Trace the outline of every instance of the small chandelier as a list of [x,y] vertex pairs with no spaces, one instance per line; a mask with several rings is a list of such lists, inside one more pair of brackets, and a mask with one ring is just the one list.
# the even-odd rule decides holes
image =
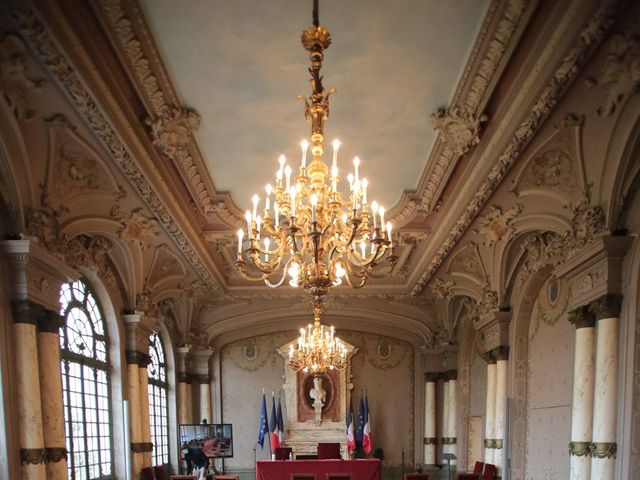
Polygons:
[[313,308],[314,314],[314,324],[308,324],[307,328],[301,328],[296,347],[292,344],[290,346],[288,363],[296,371],[301,370],[305,373],[310,372],[318,376],[329,370],[343,370],[347,363],[347,349],[340,339],[334,336],[334,326],[326,327],[320,323],[320,306],[316,304]]
[[[329,98],[334,88],[325,93],[320,72],[325,50],[331,43],[329,32],[318,22],[318,1],[314,0],[313,25],[302,33],[302,45],[310,53],[312,93],[308,99],[301,97],[306,103],[305,117],[311,124],[311,138],[301,142],[301,161],[297,177],[292,178],[293,170],[284,156],[280,156],[274,185],[267,184],[263,211],[258,210],[261,200],[257,194],[252,197],[253,209],[245,212],[246,231],[238,230],[238,245],[236,268],[243,278],[260,281],[273,288],[283,285],[288,276],[290,286],[303,288],[319,303],[332,287],[345,283],[355,288],[363,287],[370,277],[381,278],[390,275],[394,268],[397,258],[394,254],[391,222],[385,222],[385,209],[375,202],[368,203],[368,181],[359,174],[360,161],[358,157],[353,158],[353,173],[347,174],[348,190],[341,187],[338,165],[339,141],[333,140],[333,153],[331,170],[323,161],[324,145],[323,125],[329,114]],[[307,154],[310,149],[312,159],[307,166]]]

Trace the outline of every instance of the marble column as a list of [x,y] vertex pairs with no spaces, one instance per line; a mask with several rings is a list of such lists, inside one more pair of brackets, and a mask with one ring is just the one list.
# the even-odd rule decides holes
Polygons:
[[46,456],[42,419],[40,379],[36,335],[36,327],[44,312],[42,307],[29,300],[13,300],[11,304],[14,323],[15,353],[15,375],[17,387],[16,401],[19,429],[21,463],[23,480],[45,480],[46,476],[45,462]]
[[569,446],[570,456],[570,480],[576,480],[589,479],[591,474],[590,444],[592,436],[594,377],[595,367],[594,363],[595,343],[595,316],[589,306],[581,306],[569,312],[569,321],[576,327],[575,342],[573,388],[571,439]]
[[140,412],[140,396],[139,351],[126,351],[127,370],[128,376],[127,391],[130,409],[130,427],[131,469],[133,478],[138,478],[143,464],[143,457],[140,445],[142,442],[142,420]]
[[211,399],[211,381],[210,362],[213,350],[208,348],[206,349],[199,349],[191,352],[192,364],[192,376],[199,388],[198,423],[205,419],[210,423],[213,423]]
[[[458,412],[457,405],[457,370],[452,370],[447,373],[449,389],[448,394],[448,416],[447,420],[448,428],[448,443],[449,447],[448,452],[456,454],[457,437],[456,439],[457,431],[457,416]],[[455,465],[456,461],[452,459],[451,464]]]
[[141,430],[140,441],[142,445],[142,467],[144,468],[152,466],[152,453],[153,445],[151,441],[149,396],[148,391],[148,373],[147,368],[151,361],[149,354],[140,354],[138,378],[139,377],[140,404]]
[[191,417],[188,413],[191,408],[188,408],[189,402],[187,391],[191,388],[189,382],[189,377],[187,373],[187,356],[191,348],[190,344],[176,348],[176,359],[177,381],[177,406],[178,424],[185,424],[192,423]]
[[450,447],[448,439],[449,437],[449,422],[448,424],[449,416],[449,381],[446,375],[443,374],[443,408],[441,420],[442,430],[442,453],[450,453]]
[[487,386],[486,407],[485,424],[484,459],[485,463],[489,463],[494,464],[495,436],[495,411],[496,389],[496,382],[497,368],[496,361],[491,354],[485,354],[484,358],[487,363]]
[[504,424],[506,409],[507,382],[509,349],[508,345],[495,348],[492,352],[492,356],[496,361],[496,384],[495,403],[494,426],[494,432],[493,436],[494,440],[493,462],[496,466],[499,475],[501,475],[503,460],[505,424]]
[[423,461],[424,465],[436,465],[436,446],[437,442],[436,433],[436,384],[438,377],[438,373],[425,373],[425,399],[424,422],[424,456]]
[[591,477],[592,480],[613,480],[617,448],[616,435],[618,389],[618,374],[619,354],[618,350],[619,332],[619,321],[622,299],[621,295],[615,294],[607,294],[591,302],[590,306],[596,316],[597,323],[594,401]]
[[46,480],[64,480],[68,479],[67,464],[67,453],[65,440],[63,399],[62,388],[59,329],[64,325],[64,320],[57,312],[46,309],[38,324],[38,354],[41,395],[41,401],[44,441],[47,458],[46,471]]
[[211,377],[208,375],[198,375],[195,379],[199,385],[199,416],[201,422],[206,419],[208,423],[212,423],[211,396]]

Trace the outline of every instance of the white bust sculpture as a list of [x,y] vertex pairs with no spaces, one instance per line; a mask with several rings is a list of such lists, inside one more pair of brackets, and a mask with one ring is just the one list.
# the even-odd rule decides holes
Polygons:
[[313,381],[313,388],[309,392],[310,397],[314,400],[313,405],[315,412],[315,420],[318,425],[321,423],[321,411],[325,404],[326,400],[326,391],[322,387],[322,377],[318,376],[314,376]]

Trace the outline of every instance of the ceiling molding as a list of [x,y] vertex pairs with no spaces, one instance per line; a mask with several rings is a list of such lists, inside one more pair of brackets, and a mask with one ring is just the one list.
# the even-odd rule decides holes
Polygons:
[[52,75],[60,84],[77,110],[85,119],[91,129],[104,146],[121,170],[144,200],[169,235],[198,274],[213,293],[221,295],[222,291],[210,269],[168,209],[130,153],[127,147],[100,107],[94,96],[90,93],[67,57],[58,46],[58,42],[54,40],[46,26],[28,4],[24,4],[17,8],[11,8],[10,13],[22,35]]
[[591,56],[612,28],[617,18],[617,12],[615,1],[602,4],[576,37],[575,43],[567,51],[555,68],[538,95],[532,103],[529,112],[513,132],[497,160],[468,203],[440,246],[411,291],[411,295],[419,295],[436,273],[496,189],[559,101],[573,81],[582,70]]

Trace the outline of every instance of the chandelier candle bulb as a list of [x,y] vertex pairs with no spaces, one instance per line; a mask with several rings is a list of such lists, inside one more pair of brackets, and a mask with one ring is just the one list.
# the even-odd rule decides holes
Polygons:
[[257,209],[259,201],[259,198],[257,194],[254,194],[252,198],[253,210],[253,214],[252,218],[254,218],[255,219],[257,215]]
[[255,220],[256,224],[256,232],[257,230],[256,239],[258,239],[259,241],[261,228],[262,222],[262,220],[260,216],[257,216]]
[[269,238],[265,238],[264,240],[265,248],[265,261],[268,262],[269,260],[269,248],[270,242]]
[[295,200],[296,194],[296,190],[295,186],[290,188],[290,201],[291,199],[290,208],[290,215],[292,218],[296,216],[296,204]]
[[266,192],[265,205],[265,211],[267,211],[268,212],[270,208],[270,196],[273,190],[271,184],[267,184],[265,188]]
[[242,229],[240,229],[237,231],[238,243],[238,253],[241,254],[242,252],[242,246],[244,233]]
[[301,163],[301,168],[306,168],[306,159],[309,143],[307,140],[303,140],[300,144],[302,152]]
[[333,149],[333,156],[332,167],[337,168],[337,158],[339,149],[341,144],[339,140],[335,139],[332,143]]
[[373,216],[373,225],[374,231],[377,227],[377,224],[376,217],[378,210],[378,203],[375,201],[373,201],[371,205],[371,208]]
[[365,177],[362,181],[362,202],[363,206],[367,205],[367,193],[368,181]]
[[381,229],[383,229],[385,225],[384,218],[385,211],[384,207],[380,206],[379,209],[380,219],[380,223]]
[[355,179],[357,182],[359,177],[358,172],[358,168],[360,164],[360,160],[359,157],[355,156],[353,160],[354,168],[354,173]]
[[387,222],[386,225],[387,235],[387,239],[390,243],[390,246],[392,246],[392,235],[391,237],[392,227],[391,222]]
[[332,176],[332,192],[336,193],[337,189],[338,171],[338,169],[336,165],[335,165],[334,165],[331,172]]
[[251,240],[252,238],[252,233],[251,220],[252,218],[251,213],[248,209],[245,213],[245,218],[247,222],[248,234],[248,239]]
[[289,190],[290,188],[291,173],[292,173],[291,167],[288,165],[287,165],[284,170],[286,179],[286,190]]
[[318,200],[318,198],[316,194],[314,193],[311,197],[312,218],[312,222],[315,223],[316,223],[316,207]]

